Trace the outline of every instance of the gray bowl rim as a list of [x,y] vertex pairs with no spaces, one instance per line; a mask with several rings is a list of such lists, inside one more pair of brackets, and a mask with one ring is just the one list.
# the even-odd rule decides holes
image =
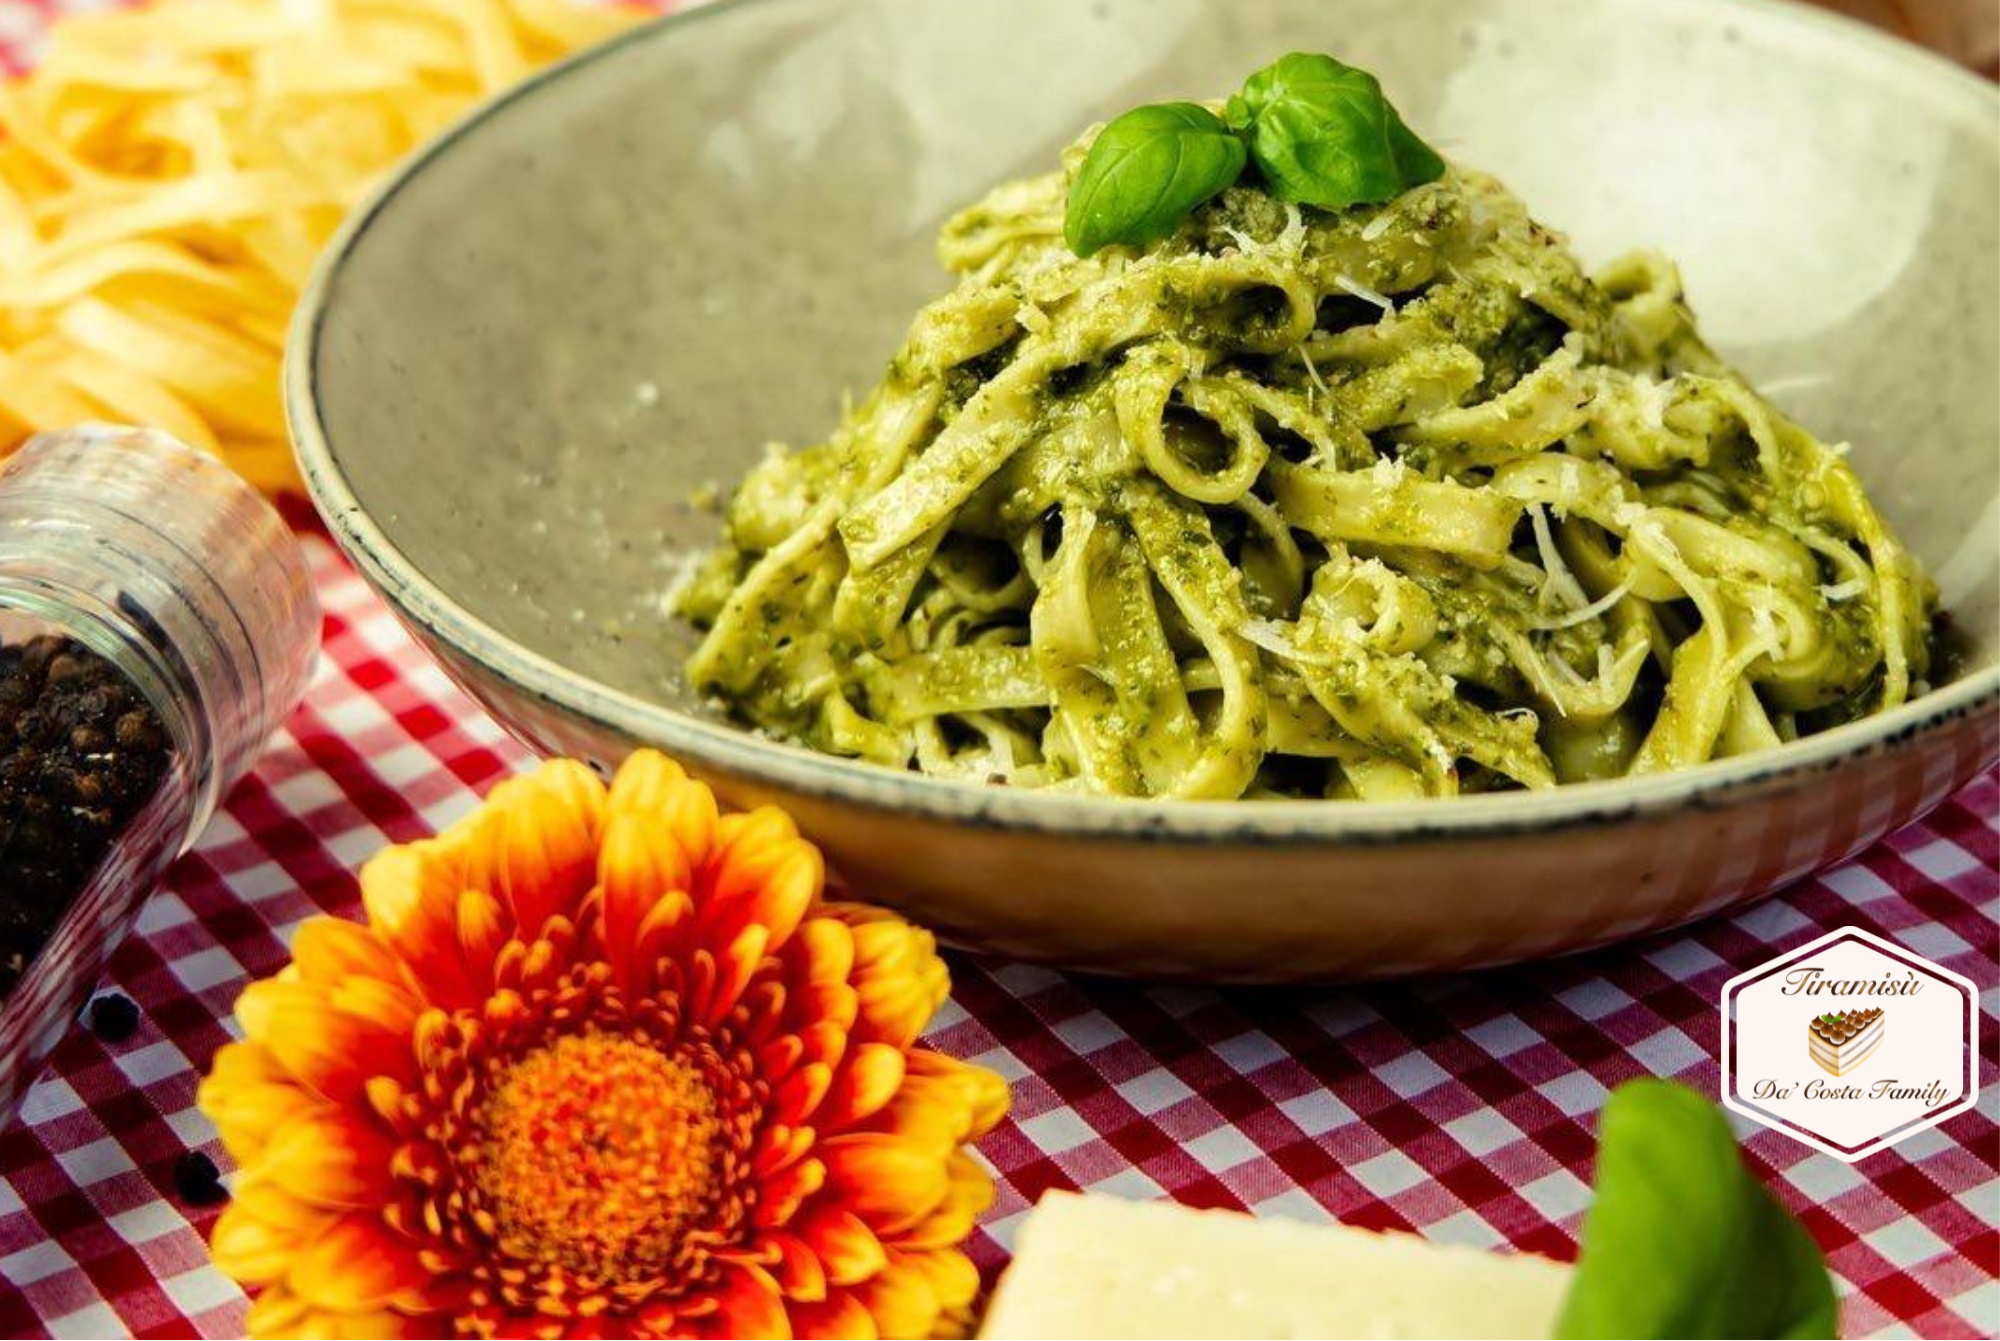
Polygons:
[[[1769,750],[1650,775],[1527,791],[1377,803],[1312,801],[1167,801],[1081,796],[949,780],[828,755],[665,706],[598,682],[510,638],[443,591],[402,552],[352,491],[321,417],[316,370],[322,329],[346,263],[360,240],[425,167],[498,112],[631,46],[669,38],[687,24],[717,21],[760,0],[729,0],[658,18],[557,61],[474,107],[399,164],[351,210],[319,258],[292,315],[282,374],[288,427],[307,492],[338,544],[404,620],[524,696],[624,737],[781,791],[933,820],[1072,838],[1218,844],[1379,846],[1418,841],[1469,840],[1619,823],[1685,809],[1716,809],[1791,790],[1823,774],[1975,715],[2000,711],[2000,663],[1985,666],[1894,709]],[[1638,15],[1650,13],[1772,29],[1846,42],[1847,54],[1914,81],[1935,101],[1959,100],[1964,111],[1981,111],[1995,152],[2000,154],[2000,88],[1943,57],[1853,19],[1791,0],[1605,0]],[[1968,776],[1996,762],[1991,751]]]

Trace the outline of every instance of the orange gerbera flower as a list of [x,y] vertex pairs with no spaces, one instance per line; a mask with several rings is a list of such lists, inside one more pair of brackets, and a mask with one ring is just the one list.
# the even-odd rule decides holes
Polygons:
[[437,839],[385,850],[361,874],[367,925],[317,917],[300,928],[291,966],[244,991],[236,1007],[246,1040],[219,1050],[199,1097],[239,1167],[233,1199],[211,1236],[217,1266],[257,1292],[248,1323],[254,1336],[922,1336],[966,1326],[978,1278],[959,1246],[992,1196],[990,1179],[961,1147],[997,1123],[1007,1099],[998,1076],[912,1045],[949,986],[930,935],[885,912],[821,901],[823,859],[777,809],[721,816],[711,793],[660,754],[635,754],[608,789],[582,765],[556,762],[498,787],[481,810]]

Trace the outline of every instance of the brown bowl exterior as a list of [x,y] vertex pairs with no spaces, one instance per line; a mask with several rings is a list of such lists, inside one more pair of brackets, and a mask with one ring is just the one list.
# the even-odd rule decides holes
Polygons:
[[[1194,836],[1141,826],[1117,833],[1023,828],[986,815],[942,816],[843,795],[777,785],[758,773],[679,749],[679,758],[733,806],[782,805],[823,849],[848,895],[898,909],[952,944],[1054,966],[1153,978],[1245,983],[1356,981],[1472,969],[1580,952],[1688,923],[1753,901],[1860,851],[1949,798],[2000,755],[2000,717],[1990,701],[1937,717],[1892,740],[1809,767],[1786,766],[1775,753],[1768,774],[1682,804],[1646,807],[1612,800],[1559,821],[1504,821],[1475,834],[1414,824],[1393,833],[1338,838],[1272,834],[1257,822],[1255,805],[1237,806],[1243,825]],[[511,732],[542,754],[583,759],[607,775],[632,748],[653,744],[549,702],[415,628],[451,676]]]

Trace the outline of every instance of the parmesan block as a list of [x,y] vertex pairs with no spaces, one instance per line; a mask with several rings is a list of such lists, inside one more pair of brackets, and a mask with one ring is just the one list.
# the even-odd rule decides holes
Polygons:
[[1303,1338],[1550,1337],[1573,1269],[1545,1258],[1431,1244],[1416,1236],[1186,1208],[1173,1204],[1049,1192],[1021,1226],[1013,1262],[1001,1279],[980,1334],[983,1338]]

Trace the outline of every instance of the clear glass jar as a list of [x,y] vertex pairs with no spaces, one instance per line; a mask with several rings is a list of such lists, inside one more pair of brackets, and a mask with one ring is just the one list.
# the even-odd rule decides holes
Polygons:
[[318,645],[319,613],[303,551],[273,507],[219,462],[154,431],[88,425],[35,438],[0,466],[0,1124],[9,1119],[47,1053],[72,1020],[164,869],[193,843],[229,787],[251,769],[270,734],[302,696]]

